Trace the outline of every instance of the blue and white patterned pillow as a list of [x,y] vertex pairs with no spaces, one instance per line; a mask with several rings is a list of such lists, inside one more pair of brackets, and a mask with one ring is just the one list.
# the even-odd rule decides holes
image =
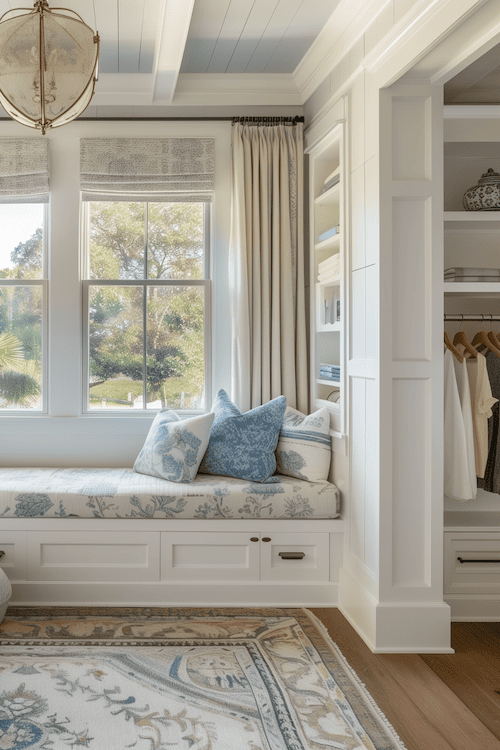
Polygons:
[[285,414],[276,452],[277,466],[278,473],[314,482],[327,481],[330,468],[331,454],[330,419],[329,410],[325,407],[308,416],[288,406]]
[[275,473],[276,467],[275,451],[286,407],[286,400],[284,396],[275,399],[244,414],[232,403],[225,391],[221,389],[217,394],[212,407],[215,417],[210,436],[209,445],[199,469],[200,473],[231,476],[257,482],[278,481],[278,479],[268,479]]
[[214,417],[212,413],[181,420],[175,412],[169,410],[159,411],[154,419],[143,447],[133,467],[136,472],[165,479],[174,482],[190,482],[195,479],[199,466],[207,447]]

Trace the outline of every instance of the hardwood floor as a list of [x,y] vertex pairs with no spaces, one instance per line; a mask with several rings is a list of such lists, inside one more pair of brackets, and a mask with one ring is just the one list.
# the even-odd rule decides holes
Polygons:
[[373,654],[337,609],[311,608],[312,612],[323,622],[332,638],[409,750],[500,750],[500,691],[500,663],[500,623],[453,623],[452,628],[452,646],[457,653],[446,655],[387,654]]

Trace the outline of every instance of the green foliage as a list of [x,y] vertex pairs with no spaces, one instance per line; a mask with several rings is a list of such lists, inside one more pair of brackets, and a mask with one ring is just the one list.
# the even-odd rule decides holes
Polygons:
[[32,236],[25,242],[18,245],[12,252],[10,257],[12,263],[16,265],[13,278],[40,278],[42,274],[43,233],[42,227],[39,227]]
[[15,366],[22,359],[23,353],[21,343],[16,337],[8,333],[2,333],[0,336],[0,371]]
[[[203,329],[204,314],[203,290],[197,287],[148,287],[146,304],[146,347],[144,342],[142,286],[119,286],[119,279],[145,278],[145,227],[147,222],[147,253],[148,279],[191,279],[203,277],[203,206],[199,204],[169,203],[92,203],[91,208],[90,233],[90,276],[94,279],[117,279],[117,286],[92,287],[90,298],[90,337],[89,345],[91,381],[107,381],[91,388],[91,393],[111,399],[119,382],[143,380],[145,355],[147,400],[171,401],[180,400],[181,391],[196,397],[202,396],[204,373]],[[129,391],[120,390],[120,400],[126,399]]]

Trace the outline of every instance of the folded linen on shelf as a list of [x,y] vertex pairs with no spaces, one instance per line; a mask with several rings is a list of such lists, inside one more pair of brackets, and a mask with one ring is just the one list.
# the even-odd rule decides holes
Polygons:
[[329,272],[331,273],[327,273],[319,275],[318,276],[318,282],[322,283],[327,282],[333,282],[340,281],[340,276],[338,272],[337,273],[333,273]]
[[338,268],[340,267],[340,256],[337,252],[337,254],[331,256],[322,262],[318,263],[318,272],[321,273],[327,270]]
[[490,277],[500,277],[500,268],[489,268],[467,267],[457,267],[444,270],[444,274],[445,278],[453,276],[462,277],[477,277],[481,276]]
[[318,243],[320,243],[329,239],[333,236],[337,235],[339,232],[339,230],[338,225],[327,230],[318,236]]

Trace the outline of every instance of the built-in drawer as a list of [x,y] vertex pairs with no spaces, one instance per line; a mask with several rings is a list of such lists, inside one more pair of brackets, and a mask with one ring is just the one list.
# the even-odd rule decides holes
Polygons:
[[259,580],[259,549],[260,533],[250,531],[245,533],[223,532],[216,533],[206,532],[161,532],[161,580],[183,580],[196,581]]
[[50,580],[55,581],[159,581],[159,558],[160,532],[114,532],[100,531],[90,532],[66,531],[64,532],[30,532],[27,554],[27,571],[29,580],[38,581]]
[[26,532],[18,531],[4,531],[0,530],[0,566],[4,571],[10,580],[26,580]]
[[480,593],[500,594],[500,532],[486,532],[445,532],[445,547],[444,588],[445,594],[459,593],[482,594]]
[[329,533],[274,533],[270,531],[268,535],[261,534],[261,580],[306,581],[306,580],[323,581],[329,581],[329,548],[330,544]]

